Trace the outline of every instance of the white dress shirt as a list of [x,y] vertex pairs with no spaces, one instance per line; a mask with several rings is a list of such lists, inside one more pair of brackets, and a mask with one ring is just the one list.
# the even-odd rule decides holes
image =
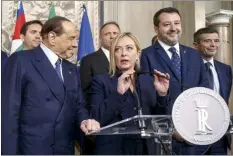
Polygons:
[[217,72],[214,65],[214,59],[212,58],[211,60],[207,61],[203,59],[204,63],[209,62],[210,62],[212,66],[210,66],[210,68],[213,74],[214,84],[214,91],[218,92],[219,94],[220,92],[220,86]]
[[[42,43],[41,42],[40,46],[47,57],[54,68],[55,70],[56,65],[55,64],[59,58],[56,54],[47,47]],[[63,75],[62,72],[62,60],[61,58],[60,70],[63,81],[64,81]]]
[[101,48],[108,60],[110,63],[110,54],[109,50],[108,50],[103,47],[101,47]]

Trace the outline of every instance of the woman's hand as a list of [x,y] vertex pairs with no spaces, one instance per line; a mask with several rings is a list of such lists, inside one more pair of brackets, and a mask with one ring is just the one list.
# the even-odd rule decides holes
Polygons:
[[167,72],[166,74],[159,72],[161,71],[154,70],[154,86],[159,96],[166,96],[169,88],[169,84],[170,76]]
[[122,74],[118,79],[118,84],[117,88],[118,94],[119,92],[122,96],[132,85],[133,87],[133,78],[135,71],[133,70],[131,71],[127,71]]

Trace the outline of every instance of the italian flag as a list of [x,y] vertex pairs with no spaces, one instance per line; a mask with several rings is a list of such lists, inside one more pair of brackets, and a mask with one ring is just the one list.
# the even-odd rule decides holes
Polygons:
[[56,16],[54,4],[53,4],[51,1],[50,6],[49,19],[55,17]]
[[12,41],[11,50],[11,54],[17,51],[23,50],[24,46],[23,48],[23,43],[21,39],[20,38],[20,32],[21,28],[25,22],[25,18],[24,11],[22,3],[22,0],[20,0],[18,3],[17,16],[16,23],[14,31],[14,33]]

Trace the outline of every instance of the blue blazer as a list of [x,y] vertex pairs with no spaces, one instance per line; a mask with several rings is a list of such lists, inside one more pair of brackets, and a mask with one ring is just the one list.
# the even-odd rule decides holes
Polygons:
[[[175,69],[172,65],[171,61],[169,57],[165,51],[159,43],[160,42],[156,42],[155,44],[142,50],[141,59],[141,68],[142,72],[150,72],[156,69],[164,73],[169,73],[171,77],[170,79],[169,96],[169,101],[167,109],[161,108],[157,111],[161,114],[171,114],[172,112],[173,105],[177,97],[184,91],[190,88],[195,87],[205,87],[209,88],[209,83],[207,77],[207,75],[204,64],[199,52],[189,47],[182,45],[180,45],[181,68],[181,79],[180,81],[176,72],[175,73]],[[176,140],[173,140],[173,151],[177,154],[195,154],[194,146],[183,143],[176,142]]]
[[88,113],[84,106],[84,102],[81,89],[77,67],[71,63],[63,59],[62,65],[64,80],[64,84],[61,83],[57,75],[55,70],[39,45],[38,47],[32,50],[17,52],[10,56],[6,66],[5,75],[3,78],[2,89],[2,112],[2,154],[9,154],[14,155],[18,154],[27,155],[27,154],[34,155],[38,154],[43,155],[64,154],[74,154],[74,123],[75,119],[79,123],[85,119],[88,119]]
[[168,105],[167,110],[160,110],[162,114],[166,113],[171,114],[172,110],[173,104],[178,96],[184,91],[190,88],[195,87],[205,87],[209,88],[209,84],[208,82],[207,75],[203,61],[198,51],[186,46],[180,45],[181,67],[181,81],[179,80],[176,72],[175,71],[174,67],[173,67],[170,59],[163,48],[162,47],[157,41],[155,44],[147,48],[142,50],[141,59],[141,68],[142,72],[150,72],[156,69],[164,73],[169,73],[171,77],[169,91],[169,96],[170,102]]
[[[232,71],[231,66],[227,65],[216,60],[214,60],[214,65],[217,72],[220,86],[220,94],[226,102],[228,104],[229,104],[229,100],[232,86]],[[217,143],[220,143],[221,146],[221,144],[224,145],[219,147],[227,147],[230,149],[231,149],[231,135],[224,135],[223,139],[218,141]]]
[[[214,63],[215,69],[217,72],[218,77],[220,86],[220,94],[227,104],[229,103],[229,99],[231,91],[232,81],[232,71],[231,66],[227,65],[216,60],[214,60]],[[231,135],[227,134],[228,135],[225,135],[218,141],[211,145],[211,153],[208,154],[217,155],[226,155],[227,153],[227,146],[230,150],[231,148]],[[203,154],[209,146],[204,146],[198,145],[200,146],[196,146],[196,153],[194,154],[198,155]]]
[[[135,99],[132,95],[131,91],[129,90],[123,95],[119,94],[117,91],[118,76],[109,76],[109,74],[102,74],[94,77],[92,83],[90,92],[91,102],[91,116],[95,119],[101,123],[101,127],[117,122],[130,117],[137,115],[137,103]],[[96,136],[96,150],[95,154],[110,154],[108,155],[117,154],[142,154],[143,147],[143,141],[147,147],[149,154],[155,154],[155,147],[153,139],[143,140],[142,138],[141,140],[135,137],[123,136]],[[153,85],[153,77],[146,75],[142,75],[137,78],[137,90],[143,110],[143,114],[155,114],[156,107],[158,107],[158,101],[160,102],[160,106],[166,105],[168,98],[166,97],[159,97],[156,93],[155,89]]]
[[223,97],[227,104],[229,103],[230,93],[231,93],[232,81],[232,71],[231,66],[227,65],[216,60],[214,60],[214,65],[217,72],[220,85],[220,95]]

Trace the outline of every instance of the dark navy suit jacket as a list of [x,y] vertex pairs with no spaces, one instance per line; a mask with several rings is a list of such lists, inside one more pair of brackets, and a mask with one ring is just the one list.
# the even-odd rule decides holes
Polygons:
[[83,92],[85,98],[87,102],[88,107],[89,105],[89,98],[88,94],[91,87],[92,78],[96,75],[101,74],[108,73],[109,66],[109,62],[106,56],[102,50],[101,48],[96,51],[82,58],[80,66],[80,73],[81,85]]
[[214,65],[217,72],[220,86],[220,95],[223,97],[227,104],[229,103],[230,93],[231,93],[232,81],[232,71],[231,66],[227,65],[216,60],[214,60]]
[[[220,86],[220,94],[228,105],[229,102],[229,99],[231,91],[232,81],[232,70],[230,66],[220,62],[216,60],[214,60],[214,66],[217,73]],[[231,135],[227,134],[228,135],[224,135],[221,139],[210,146],[210,153],[207,154],[220,155],[226,155],[227,153],[227,146],[230,150],[231,148]],[[204,146],[198,145],[200,146],[196,146],[196,152],[195,154],[199,155],[204,153],[209,146]]]
[[[232,83],[232,71],[231,66],[227,65],[216,60],[214,60],[214,63],[215,69],[217,72],[218,77],[220,86],[220,94],[223,98],[227,104],[229,104],[229,100],[231,91]],[[225,148],[225,153],[215,153],[218,154],[227,154],[227,146],[230,150],[231,148],[231,135],[224,135],[224,137],[214,144],[213,143],[212,148],[216,148],[215,149],[214,151],[218,152],[219,151],[223,151],[219,148]],[[213,152],[212,154],[214,154]]]
[[[155,44],[142,50],[141,59],[141,68],[142,72],[150,72],[156,69],[164,73],[169,73],[171,77],[170,81],[169,94],[169,99],[170,99],[167,109],[160,109],[160,114],[171,114],[173,105],[176,99],[181,93],[187,89],[194,87],[205,87],[209,88],[209,85],[207,75],[204,64],[199,52],[191,48],[186,46],[180,45],[181,68],[181,80],[179,80],[177,75],[169,57],[161,45],[157,41]],[[185,144],[176,144],[174,139],[173,148],[177,154],[194,154],[192,150],[192,146]]]
[[185,90],[194,87],[205,87],[209,88],[209,85],[203,61],[198,51],[186,46],[180,45],[181,67],[181,81],[179,80],[176,72],[175,71],[174,67],[173,67],[170,59],[163,48],[162,47],[157,41],[156,44],[149,47],[145,49],[143,49],[141,59],[141,71],[144,72],[150,72],[156,69],[164,73],[169,73],[171,77],[169,91],[169,97],[171,100],[167,109],[165,113],[171,114],[173,104],[178,96]]
[[78,123],[88,118],[88,113],[84,106],[84,101],[82,95],[81,87],[76,66],[65,60],[62,61],[62,67],[63,71],[64,83],[60,82],[59,78],[55,70],[39,45],[38,47],[32,50],[24,51],[20,51],[11,55],[7,63],[2,85],[2,103],[1,101],[2,109],[2,154],[33,154],[47,155],[58,154],[74,154],[74,122],[76,119]]
[[[129,89],[125,94],[122,95],[117,92],[117,88],[118,76],[111,76],[108,74],[104,74],[102,75],[98,75],[94,77],[92,83],[90,92],[91,102],[91,114],[93,118],[100,122],[101,127],[117,122],[130,117],[137,115],[137,103],[135,99],[131,97],[132,93]],[[96,136],[96,154],[141,154],[140,148],[139,144],[143,143],[135,137],[121,136]],[[153,77],[146,75],[142,75],[137,78],[137,90],[140,100],[142,106],[143,114],[155,114],[156,107],[158,107],[158,100],[161,107],[166,104],[168,100],[167,96],[163,97],[157,96],[153,83]],[[155,152],[156,148],[155,148],[153,139],[149,139],[145,141],[148,149],[149,154],[156,154]]]
[[2,73],[8,59],[8,57],[6,53],[2,51],[1,52],[1,71]]
[[[232,83],[232,71],[231,66],[227,65],[216,60],[214,60],[214,62],[215,70],[217,71],[220,87],[220,94],[226,102],[228,104],[229,104],[229,100],[231,91]],[[220,140],[216,143],[219,143],[219,145],[215,145],[215,143],[213,148],[217,148],[222,147],[222,148],[229,147],[227,148],[231,149],[231,137],[230,135],[226,135],[223,137],[224,138]]]

